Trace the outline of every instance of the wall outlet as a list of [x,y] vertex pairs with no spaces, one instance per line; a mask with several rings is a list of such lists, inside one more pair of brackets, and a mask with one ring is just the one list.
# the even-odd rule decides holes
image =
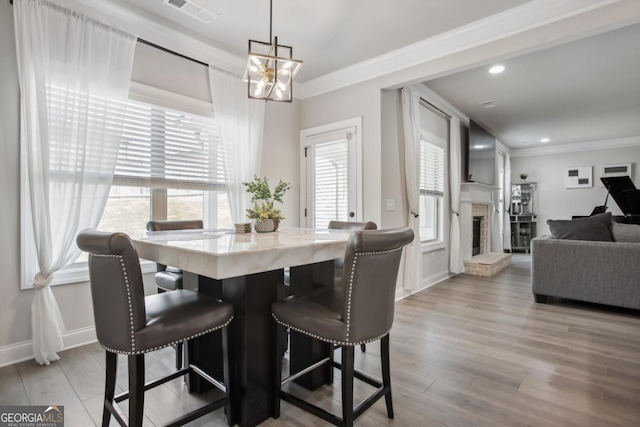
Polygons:
[[386,210],[389,211],[395,211],[395,200],[393,199],[386,199]]

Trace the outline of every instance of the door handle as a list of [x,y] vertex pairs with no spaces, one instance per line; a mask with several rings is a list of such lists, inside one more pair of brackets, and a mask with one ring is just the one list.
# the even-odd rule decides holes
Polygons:
[[356,215],[355,214],[354,212],[349,212],[349,217],[352,218]]

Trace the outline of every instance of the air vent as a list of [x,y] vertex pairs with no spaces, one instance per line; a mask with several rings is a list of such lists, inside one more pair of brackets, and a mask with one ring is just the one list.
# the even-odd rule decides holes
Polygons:
[[483,101],[479,103],[483,108],[491,108],[496,106],[496,104],[492,101]]
[[163,3],[179,10],[184,13],[201,21],[205,23],[210,23],[219,16],[219,15],[204,8],[193,2],[189,0],[164,0]]

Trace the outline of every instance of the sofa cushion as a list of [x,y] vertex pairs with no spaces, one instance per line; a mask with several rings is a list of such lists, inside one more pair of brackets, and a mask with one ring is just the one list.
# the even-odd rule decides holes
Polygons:
[[612,225],[612,234],[614,241],[619,242],[640,243],[640,225],[634,224],[629,224],[613,222]]
[[558,239],[583,240],[596,241],[613,241],[611,229],[611,212],[601,214],[572,220],[547,220],[553,238]]

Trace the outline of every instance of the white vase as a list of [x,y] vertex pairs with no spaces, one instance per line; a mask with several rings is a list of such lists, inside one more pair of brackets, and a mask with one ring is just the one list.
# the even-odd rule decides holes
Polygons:
[[269,218],[267,219],[260,219],[256,221],[254,227],[256,231],[256,232],[261,233],[272,232],[276,230],[277,228],[276,221],[274,221],[274,219]]

